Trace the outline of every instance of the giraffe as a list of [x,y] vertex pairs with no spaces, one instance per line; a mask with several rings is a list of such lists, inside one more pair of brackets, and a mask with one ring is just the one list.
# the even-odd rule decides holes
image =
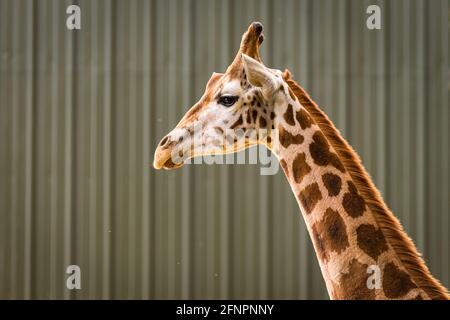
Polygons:
[[[176,127],[161,140],[156,150],[153,164],[156,169],[173,169],[181,167],[186,159],[209,154],[222,154],[236,151],[257,144],[263,144],[276,155],[298,203],[310,235],[327,289],[331,299],[413,299],[417,300],[446,299],[450,297],[448,291],[432,276],[413,243],[404,231],[400,223],[388,208],[363,166],[358,156],[342,136],[331,121],[319,108],[302,87],[297,84],[288,70],[282,71],[268,68],[263,64],[259,54],[259,48],[264,39],[262,24],[254,21],[243,35],[238,53],[232,63],[224,73],[213,73],[200,100],[187,112]],[[379,284],[370,286],[369,278],[374,267],[379,269]],[[242,134],[231,139],[225,132],[240,130]],[[182,161],[173,161],[174,154],[179,156]],[[200,143],[193,145],[193,139],[199,139]],[[193,130],[194,124],[203,130]],[[246,133],[257,131],[252,135]]]

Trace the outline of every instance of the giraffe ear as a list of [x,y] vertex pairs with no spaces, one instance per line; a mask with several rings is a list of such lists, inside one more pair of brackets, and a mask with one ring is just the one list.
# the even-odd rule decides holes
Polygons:
[[253,85],[261,88],[262,93],[265,99],[268,100],[271,98],[277,87],[277,80],[276,76],[269,71],[266,67],[259,62],[243,53],[241,57],[247,77],[248,81]]

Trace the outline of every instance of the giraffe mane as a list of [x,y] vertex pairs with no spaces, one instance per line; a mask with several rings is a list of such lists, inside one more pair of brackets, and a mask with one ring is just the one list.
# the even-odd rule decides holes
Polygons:
[[450,295],[445,287],[436,279],[432,276],[411,239],[407,235],[399,221],[394,215],[385,203],[379,191],[375,186],[372,180],[362,164],[359,156],[342,136],[338,130],[327,116],[318,106],[301,86],[293,80],[290,71],[286,69],[283,74],[283,78],[299,100],[301,104],[309,113],[322,131],[342,162],[358,190],[364,198],[375,219],[379,225],[384,235],[415,283],[427,293],[431,299],[450,299]]

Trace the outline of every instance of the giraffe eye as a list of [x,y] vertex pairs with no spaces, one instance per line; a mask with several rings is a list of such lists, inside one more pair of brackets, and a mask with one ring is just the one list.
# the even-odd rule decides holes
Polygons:
[[237,96],[221,96],[218,101],[218,103],[226,107],[230,107],[235,104],[235,102],[240,98]]

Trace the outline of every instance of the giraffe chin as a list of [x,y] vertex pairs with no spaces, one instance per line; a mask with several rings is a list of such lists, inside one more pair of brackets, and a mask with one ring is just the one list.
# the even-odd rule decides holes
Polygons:
[[173,162],[171,158],[170,158],[163,164],[162,168],[166,170],[172,170],[177,169],[183,166],[184,164],[185,163],[176,164]]
[[155,159],[155,160],[153,164],[154,168],[158,170],[162,169],[167,170],[172,170],[177,169],[183,166],[184,164],[185,163],[180,163],[178,164],[173,162],[171,157],[167,158],[169,159]]

